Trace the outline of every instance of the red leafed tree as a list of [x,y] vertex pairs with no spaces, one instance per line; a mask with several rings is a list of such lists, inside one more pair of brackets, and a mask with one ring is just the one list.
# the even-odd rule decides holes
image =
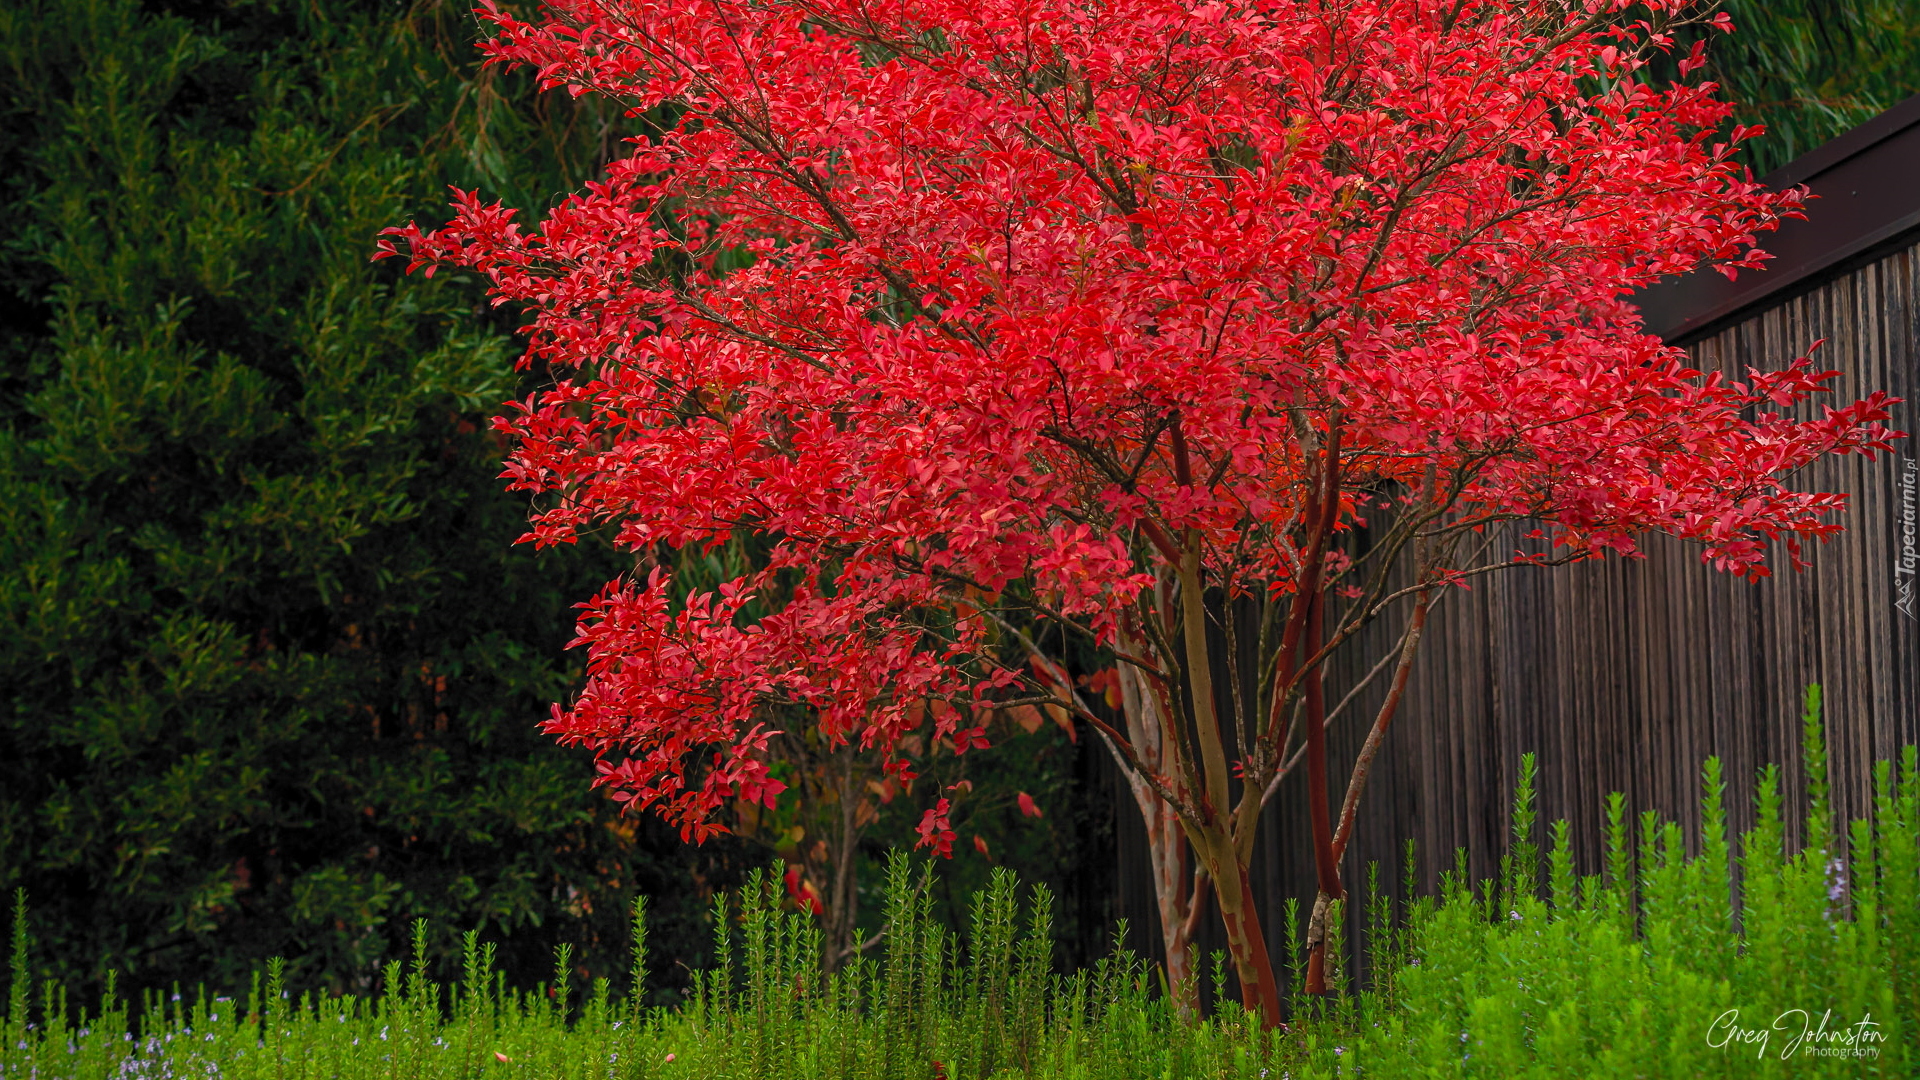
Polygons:
[[[1318,988],[1326,903],[1344,893],[1337,862],[1436,596],[1494,567],[1625,554],[1650,530],[1693,541],[1719,570],[1763,576],[1771,543],[1828,535],[1841,496],[1790,492],[1781,479],[1821,455],[1887,448],[1884,395],[1797,420],[1775,412],[1828,388],[1805,357],[1737,382],[1701,374],[1640,329],[1629,291],[1704,263],[1755,266],[1752,239],[1800,201],[1756,186],[1712,132],[1726,113],[1708,85],[1645,86],[1634,74],[1690,12],[1670,0],[894,0],[558,0],[538,24],[489,7],[495,61],[535,65],[549,83],[617,98],[656,125],[598,182],[530,226],[465,192],[444,230],[396,229],[387,251],[478,269],[531,313],[529,358],[564,376],[498,421],[514,439],[510,486],[543,495],[529,538],[550,545],[600,526],[636,552],[760,535],[771,558],[716,591],[673,602],[663,574],[616,582],[583,606],[589,682],[546,728],[602,755],[600,784],[704,837],[731,799],[773,800],[764,754],[768,702],[905,770],[889,749],[926,716],[957,751],[983,744],[981,709],[1066,708],[1101,733],[1156,821],[1163,890],[1213,892],[1247,1002],[1278,1023],[1278,993],[1246,871],[1263,800],[1294,760],[1304,762],[1319,883],[1310,982]],[[1325,662],[1373,619],[1397,620],[1398,644],[1374,663],[1384,698],[1337,808],[1325,763]],[[1070,639],[1118,664],[1119,711],[1085,701],[1055,657]],[[1234,598],[1267,606],[1269,632],[1234,638]],[[942,802],[922,822],[925,843],[951,844]]]

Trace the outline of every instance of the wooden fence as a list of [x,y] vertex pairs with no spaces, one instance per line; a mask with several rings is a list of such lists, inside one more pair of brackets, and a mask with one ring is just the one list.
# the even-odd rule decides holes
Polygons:
[[[1836,814],[1861,818],[1871,808],[1871,765],[1920,740],[1920,627],[1909,598],[1901,611],[1896,565],[1904,520],[1920,476],[1909,444],[1871,463],[1855,455],[1822,463],[1794,482],[1798,488],[1849,492],[1844,534],[1810,552],[1811,570],[1794,574],[1780,557],[1775,577],[1753,585],[1702,566],[1696,548],[1653,537],[1644,560],[1505,571],[1448,596],[1427,633],[1399,720],[1376,766],[1342,873],[1349,884],[1362,882],[1368,862],[1378,862],[1383,884],[1401,880],[1403,840],[1415,840],[1418,877],[1429,890],[1463,847],[1475,880],[1494,876],[1510,835],[1510,796],[1523,752],[1537,753],[1540,820],[1569,819],[1581,872],[1598,871],[1606,795],[1623,791],[1631,811],[1658,810],[1692,831],[1697,822],[1702,760],[1713,754],[1725,765],[1731,824],[1749,824],[1755,772],[1778,763],[1792,805],[1805,798],[1799,751],[1801,695],[1809,682],[1824,687],[1826,736]],[[1920,380],[1920,235],[1912,243],[1689,345],[1698,367],[1741,377],[1749,366],[1773,368],[1826,339],[1815,358],[1842,373],[1836,395],[1848,400],[1879,388],[1912,402]],[[1281,948],[1280,907],[1291,896],[1309,909],[1314,893],[1303,784],[1290,780],[1263,820],[1253,871],[1277,959]],[[1150,954],[1159,944],[1139,813],[1116,785],[1118,913],[1133,924],[1132,946]],[[1364,711],[1330,733],[1331,773],[1338,788],[1365,732]],[[1909,403],[1897,407],[1894,427],[1915,431],[1920,413]],[[1354,672],[1335,671],[1329,696],[1336,701]],[[1225,946],[1217,918],[1200,948]]]

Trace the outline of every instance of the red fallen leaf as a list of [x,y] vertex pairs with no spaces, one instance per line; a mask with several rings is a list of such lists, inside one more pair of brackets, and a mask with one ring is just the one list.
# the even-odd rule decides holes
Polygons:
[[1042,811],[1030,795],[1023,791],[1017,793],[1016,800],[1019,810],[1024,816],[1036,818],[1044,817]]
[[502,1063],[511,1063],[512,1059],[503,1053],[494,1050],[494,1056],[496,1060]]

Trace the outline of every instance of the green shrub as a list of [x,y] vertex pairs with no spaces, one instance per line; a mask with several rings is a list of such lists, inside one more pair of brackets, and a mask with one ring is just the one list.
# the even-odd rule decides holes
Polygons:
[[[1577,876],[1565,822],[1552,826],[1542,861],[1534,836],[1531,757],[1525,758],[1515,800],[1516,837],[1502,880],[1473,883],[1454,872],[1396,928],[1382,900],[1364,902],[1375,983],[1350,997],[1313,1003],[1295,992],[1293,1031],[1262,1033],[1250,1015],[1230,1006],[1196,1022],[1177,1016],[1148,965],[1120,951],[1070,976],[1053,965],[1051,894],[1036,887],[1023,905],[1006,870],[973,896],[964,936],[934,920],[932,876],[897,854],[889,864],[884,938],[879,948],[831,975],[821,975],[819,926],[786,906],[777,875],[753,875],[737,902],[721,897],[713,907],[714,961],[679,1008],[646,1007],[601,979],[577,987],[570,949],[558,950],[554,980],[530,993],[509,990],[494,968],[492,947],[465,936],[461,980],[450,988],[431,979],[423,927],[416,925],[412,965],[387,964],[378,997],[287,995],[277,961],[237,1000],[147,993],[136,1018],[110,997],[104,1011],[73,1015],[56,983],[31,989],[23,918],[15,918],[14,970],[0,1077],[471,1077],[615,1077],[654,1080],[921,1080],[1189,1078],[1624,1078],[1913,1077],[1920,1065],[1920,759],[1909,747],[1898,772],[1882,762],[1874,822],[1850,825],[1850,865],[1834,858],[1814,697],[1808,707],[1809,845],[1785,851],[1777,770],[1762,775],[1756,825],[1738,838],[1727,836],[1719,764],[1706,762],[1702,825],[1689,853],[1679,828],[1610,800],[1606,871]],[[631,986],[643,982],[648,953],[644,921],[633,912]],[[1791,1040],[1803,1025],[1843,1038]]]
[[[1804,850],[1791,854],[1784,846],[1778,770],[1764,770],[1758,787],[1756,824],[1735,842],[1726,835],[1723,780],[1717,759],[1705,762],[1701,827],[1690,854],[1679,826],[1644,813],[1635,827],[1617,794],[1608,805],[1607,870],[1601,876],[1575,876],[1565,822],[1552,829],[1543,894],[1534,885],[1529,759],[1516,798],[1516,854],[1505,881],[1475,885],[1451,874],[1439,905],[1414,913],[1409,962],[1391,975],[1394,1006],[1363,1051],[1370,1070],[1381,1076],[1534,1077],[1910,1077],[1920,1072],[1920,998],[1914,993],[1920,962],[1920,764],[1909,746],[1896,779],[1889,762],[1878,766],[1875,821],[1851,823],[1849,863],[1838,858],[1827,804],[1818,689],[1809,692],[1805,745],[1811,803]],[[1855,1043],[1791,1039],[1805,1026],[1818,1030],[1856,1039]],[[1871,1057],[1830,1055],[1835,1046],[1878,1051]]]
[[[415,926],[415,962],[387,964],[378,998],[288,995],[277,961],[238,999],[148,993],[135,1024],[122,1004],[91,1015],[69,1015],[57,989],[43,995],[40,1026],[28,1031],[23,1005],[10,1014],[0,1076],[156,1078],[295,1078],[614,1077],[653,1080],[797,1080],[824,1076],[864,1080],[984,1080],[993,1076],[1112,1077],[1330,1075],[1343,1052],[1322,1037],[1263,1035],[1242,1012],[1187,1024],[1175,1020],[1141,962],[1118,953],[1071,977],[1053,972],[1050,894],[1038,887],[1021,910],[1011,873],[1001,870],[974,900],[969,949],[932,917],[931,878],[899,856],[889,865],[887,938],[881,951],[821,977],[819,928],[811,918],[782,908],[778,875],[753,876],[736,907],[723,898],[716,906],[716,965],[696,978],[693,997],[680,1009],[643,1008],[601,979],[576,988],[567,949],[558,951],[555,979],[528,994],[508,989],[493,967],[492,950],[466,935],[462,980],[447,987],[430,978],[422,957],[426,928]],[[637,908],[633,920],[635,980],[646,960],[645,924]],[[27,998],[24,973],[16,974],[14,1003]]]
[[1744,153],[1758,175],[1774,170],[1920,91],[1920,10],[1909,0],[1727,0],[1721,7],[1733,17],[1736,33],[1715,38],[1709,54],[1712,74],[1736,104],[1739,123],[1764,125],[1767,130]]

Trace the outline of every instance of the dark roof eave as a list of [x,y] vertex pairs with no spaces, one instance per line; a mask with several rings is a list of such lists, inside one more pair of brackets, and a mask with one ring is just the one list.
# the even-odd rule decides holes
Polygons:
[[1811,279],[1826,269],[1920,227],[1920,95],[1916,95],[1763,178],[1775,191],[1805,183],[1815,198],[1808,200],[1805,219],[1785,222],[1777,232],[1762,236],[1762,247],[1773,256],[1764,269],[1743,271],[1733,280],[1710,268],[1644,289],[1632,298],[1642,313],[1646,330],[1676,344]]

